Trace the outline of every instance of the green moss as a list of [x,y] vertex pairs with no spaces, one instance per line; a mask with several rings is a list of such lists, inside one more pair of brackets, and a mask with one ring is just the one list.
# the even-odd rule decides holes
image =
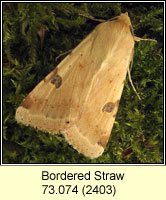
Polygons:
[[[3,163],[161,163],[163,160],[163,19],[163,3],[3,3]],[[109,142],[103,155],[97,159],[91,160],[78,153],[60,136],[52,136],[48,134],[23,125],[17,124],[14,118],[16,109],[26,95],[33,89],[35,85],[47,75],[63,58],[62,56],[56,63],[55,58],[60,54],[74,47],[99,23],[78,15],[83,14],[102,19],[109,19],[121,13],[122,12],[128,12],[137,36],[142,37],[155,38],[158,42],[157,44],[149,41],[142,41],[136,44],[132,74],[132,79],[142,99],[143,100],[139,101],[127,78],[114,127]],[[38,33],[42,26],[47,27],[44,38],[39,37]]]

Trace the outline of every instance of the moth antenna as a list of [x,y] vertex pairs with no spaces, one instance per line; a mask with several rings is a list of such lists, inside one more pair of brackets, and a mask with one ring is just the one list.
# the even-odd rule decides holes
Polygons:
[[135,87],[134,86],[134,85],[131,78],[130,69],[128,67],[128,72],[129,80],[130,82],[132,87],[136,94],[139,99],[140,101],[141,99],[141,98],[137,92]]
[[55,58],[56,61],[56,63],[58,59],[62,56],[71,52],[73,49],[71,49],[67,51],[60,54]]
[[83,14],[79,14],[77,15],[85,17],[94,21],[103,22],[105,22],[107,20],[97,19],[91,16],[88,16]]

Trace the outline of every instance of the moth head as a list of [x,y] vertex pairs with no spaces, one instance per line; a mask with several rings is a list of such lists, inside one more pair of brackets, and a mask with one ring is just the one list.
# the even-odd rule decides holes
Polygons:
[[126,25],[131,26],[132,26],[131,23],[130,19],[128,15],[128,12],[124,13],[123,13],[119,16],[119,20],[126,24]]

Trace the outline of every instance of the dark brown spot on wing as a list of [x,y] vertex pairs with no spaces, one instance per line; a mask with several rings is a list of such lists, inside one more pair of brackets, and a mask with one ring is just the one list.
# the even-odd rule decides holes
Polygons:
[[79,62],[79,67],[81,68],[85,67],[80,63]]
[[53,84],[57,87],[55,88],[59,88],[62,84],[62,79],[58,74],[54,74],[52,77],[51,82]]
[[30,109],[33,104],[33,101],[31,97],[29,96],[27,96],[23,101],[20,106],[21,106],[27,109]]
[[115,106],[115,104],[113,103],[110,102],[106,103],[102,109],[103,112],[110,112],[108,113],[112,112]]
[[58,68],[57,66],[54,70],[54,74],[57,74],[58,70]]
[[119,106],[120,100],[117,100],[115,104],[117,105],[115,106]]
[[108,136],[102,136],[100,140],[98,141],[98,145],[102,146],[104,149],[106,147],[108,140]]

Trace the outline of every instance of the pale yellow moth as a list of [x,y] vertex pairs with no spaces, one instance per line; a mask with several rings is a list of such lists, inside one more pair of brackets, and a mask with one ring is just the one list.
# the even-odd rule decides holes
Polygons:
[[126,76],[130,63],[132,62],[134,50],[134,40],[138,41],[143,39],[134,36],[131,22],[127,12],[119,16],[98,25],[69,55],[50,73],[33,89],[16,110],[16,120],[26,125],[29,125],[48,132],[52,134],[60,133],[64,135],[67,141],[77,150],[86,156],[92,159],[98,157],[102,154],[107,143],[112,129],[117,112]]

